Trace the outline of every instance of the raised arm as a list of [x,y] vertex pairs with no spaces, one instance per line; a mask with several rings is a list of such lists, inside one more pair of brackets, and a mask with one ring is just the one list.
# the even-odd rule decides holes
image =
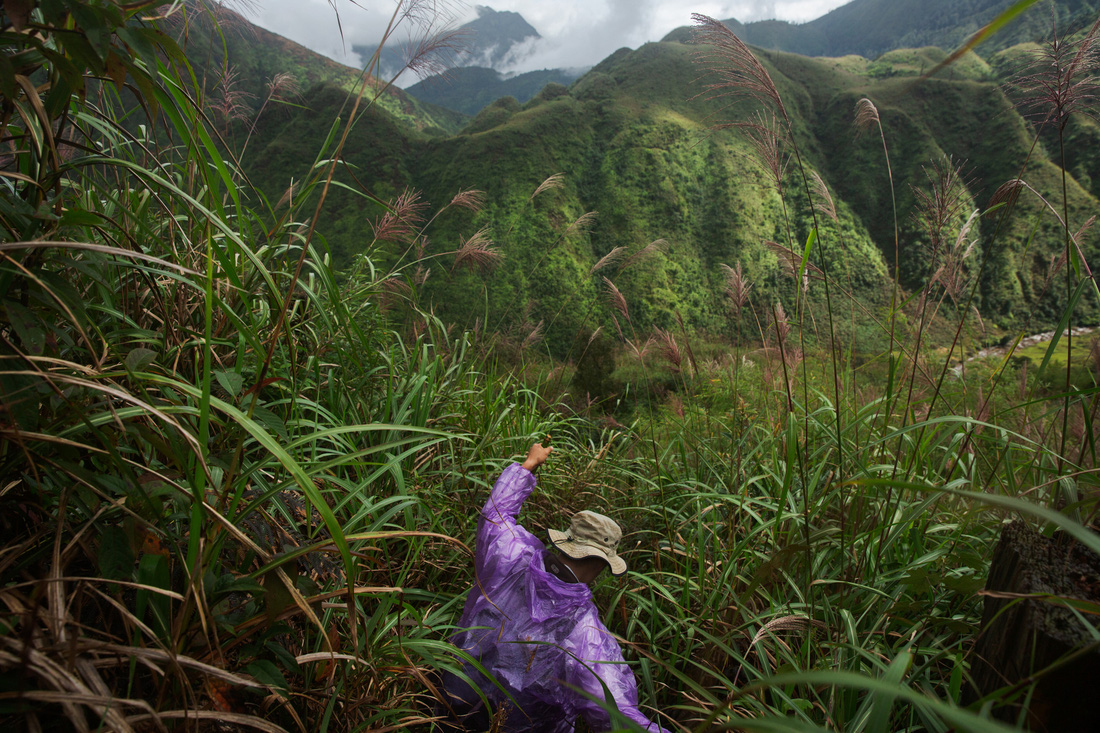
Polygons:
[[535,488],[537,482],[534,473],[543,464],[554,449],[537,444],[531,447],[523,464],[515,463],[506,468],[496,482],[480,516],[476,541],[476,568],[479,579],[483,582],[502,575],[526,547],[542,547],[541,542],[516,521],[523,504]]

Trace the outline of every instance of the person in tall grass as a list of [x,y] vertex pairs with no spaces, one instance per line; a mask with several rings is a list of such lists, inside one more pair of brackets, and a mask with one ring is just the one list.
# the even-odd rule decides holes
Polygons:
[[576,512],[567,531],[548,530],[549,546],[517,522],[519,511],[536,486],[535,473],[554,449],[535,443],[523,463],[513,463],[501,474],[480,514],[476,540],[475,583],[468,596],[459,632],[451,641],[493,675],[498,685],[468,662],[463,669],[465,677],[449,672],[442,678],[448,705],[444,730],[494,730],[555,733],[572,731],[578,715],[595,731],[624,727],[607,712],[610,702],[629,720],[654,732],[665,731],[640,712],[635,677],[624,662],[619,644],[599,619],[589,585],[607,568],[616,576],[626,573],[626,564],[616,552],[622,529],[609,517],[590,511]]

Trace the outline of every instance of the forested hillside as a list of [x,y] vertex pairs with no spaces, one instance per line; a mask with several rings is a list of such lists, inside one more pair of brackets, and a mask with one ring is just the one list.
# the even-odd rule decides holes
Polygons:
[[[428,731],[467,703],[499,729],[529,720],[568,729],[579,715],[592,730],[644,730],[631,721],[652,720],[671,733],[740,729],[752,733],[1093,731],[1100,609],[1100,339],[1080,325],[1098,322],[1096,195],[1100,24],[1045,46],[1012,47],[986,60],[970,54],[930,80],[919,75],[946,55],[930,46],[866,57],[816,58],[750,49],[718,20],[697,16],[698,44],[656,43],[614,54],[570,86],[549,85],[524,105],[505,97],[450,132],[451,117],[243,27],[216,2],[23,0],[0,5],[0,636],[0,721],[17,731]],[[597,509],[598,537],[581,529],[568,549],[532,539],[574,522]],[[449,695],[457,679],[479,684],[478,701]]]
[[510,96],[521,102],[527,102],[549,84],[570,85],[579,75],[559,69],[538,70],[505,77],[493,69],[482,67],[459,67],[421,81],[407,88],[409,94],[431,103],[474,116],[486,106],[501,97]]
[[[947,50],[954,50],[984,26],[1013,5],[1013,0],[853,0],[814,20],[799,24],[775,20],[742,23],[734,18],[724,22],[748,43],[760,47],[811,56],[841,56],[853,54],[875,59],[882,54],[895,49],[934,46]],[[1096,0],[1060,0],[1049,4],[1042,3],[1012,20],[978,50],[985,55],[1022,43],[1043,39],[1050,33],[1052,18],[1063,31],[1071,31],[1091,23],[1100,7]],[[690,35],[690,29],[683,27],[670,33],[664,40],[686,41]]]
[[[601,258],[620,247],[633,254],[655,240],[665,240],[650,257],[623,272],[618,284],[636,309],[632,316],[639,327],[669,327],[680,315],[691,329],[726,331],[720,264],[742,263],[761,303],[791,294],[793,287],[771,242],[786,237],[782,206],[742,131],[710,129],[738,113],[708,100],[692,44],[658,43],[614,54],[567,89],[553,85],[523,106],[505,97],[484,110],[458,135],[423,141],[376,113],[358,124],[345,154],[357,180],[382,199],[395,198],[407,187],[419,192],[424,202],[438,209],[464,188],[485,191],[488,204],[478,216],[449,212],[433,222],[424,251],[432,256],[455,251],[475,231],[482,230],[504,257],[499,267],[476,272],[435,267],[424,291],[438,313],[465,326],[489,318],[495,325],[543,322],[553,344],[584,325],[602,325],[589,314],[601,291],[603,274],[589,272]],[[946,57],[940,50],[896,52],[873,63],[858,58],[818,59],[773,52],[760,54],[787,102],[806,164],[819,173],[837,202],[836,236],[822,237],[827,255],[861,301],[875,302],[888,292],[895,248],[891,185],[880,141],[858,136],[853,116],[858,99],[868,97],[878,106],[890,151],[899,227],[899,277],[904,288],[916,289],[932,275],[927,237],[912,215],[921,190],[946,158],[961,168],[964,190],[954,226],[960,228],[972,210],[985,207],[998,187],[1016,176],[1030,149],[1032,130],[998,84],[993,68],[1013,69],[1017,64],[993,58],[994,68],[972,55],[931,80],[916,77]],[[1059,240],[1042,236],[1054,222],[1043,220],[1041,200],[1029,193],[1020,204],[1035,215],[1036,237],[1025,217],[1004,233],[979,274],[971,259],[965,272],[983,279],[977,305],[993,339],[1001,327],[1050,326],[1066,294],[1046,287],[1046,271]],[[256,133],[257,156],[246,162],[254,179],[276,196],[290,183],[285,173],[313,153],[303,131],[344,104],[341,90],[328,88],[303,100],[310,109],[290,119],[262,122]],[[385,259],[400,256],[362,225],[368,210],[352,193],[333,192],[334,214],[321,230],[340,263],[365,250]],[[1092,146],[1077,146],[1071,157],[1070,198],[1071,218],[1094,208]],[[1026,181],[1045,196],[1060,188],[1059,170],[1041,149],[1033,151]],[[790,217],[794,239],[805,243],[810,229],[805,199],[796,198]],[[983,218],[969,228],[982,247],[998,224]],[[543,180],[562,173],[561,186],[531,201],[529,197]],[[1082,245],[1091,259],[1099,240],[1087,233]],[[1091,123],[1075,123],[1071,134],[1088,136]]]
[[[363,71],[345,66],[254,24],[228,6],[218,3],[198,3],[186,17],[172,17],[167,26],[168,31],[176,38],[209,95],[211,108],[218,121],[224,124],[237,123],[238,130],[245,129],[275,90],[277,107],[296,109],[302,95],[315,87],[328,85],[339,89],[347,95],[355,95],[363,81]],[[465,121],[462,114],[422,101],[387,83],[388,79],[377,73],[367,83],[373,95],[379,94],[377,106],[410,130],[430,134],[455,133]]]

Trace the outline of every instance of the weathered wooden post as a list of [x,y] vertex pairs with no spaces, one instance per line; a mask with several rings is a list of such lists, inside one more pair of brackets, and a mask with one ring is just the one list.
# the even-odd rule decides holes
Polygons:
[[996,717],[1015,723],[1026,704],[1028,710],[1023,720],[1028,730],[1055,733],[1093,732],[1100,730],[1100,711],[1096,703],[1100,680],[1100,638],[1091,627],[1100,626],[1100,617],[1073,610],[1062,599],[1074,599],[1095,603],[1100,599],[1100,557],[1061,532],[1047,538],[1018,520],[1005,526],[992,558],[983,613],[982,630],[971,654],[972,686],[963,697],[966,704],[1004,687],[1015,688],[1015,703],[998,709]]

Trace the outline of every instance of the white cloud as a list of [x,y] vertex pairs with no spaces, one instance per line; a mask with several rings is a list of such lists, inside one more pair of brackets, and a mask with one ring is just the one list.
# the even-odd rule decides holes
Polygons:
[[[582,68],[594,65],[622,46],[635,48],[648,41],[656,41],[678,26],[690,25],[692,11],[721,19],[736,18],[745,22],[774,17],[800,22],[812,19],[845,2],[841,0],[702,0],[688,6],[676,0],[477,0],[493,9],[519,12],[543,37],[523,49],[526,55],[517,54],[516,71],[540,68]],[[253,22],[340,62],[358,66],[361,60],[351,52],[352,45],[377,45],[397,5],[393,1],[364,3],[347,0],[260,0],[248,15]],[[411,29],[410,22],[430,20],[431,11],[458,24],[475,17],[474,5],[446,0],[411,0],[417,9],[426,11],[405,22],[406,31],[397,35],[403,39]],[[402,78],[401,83],[412,83],[416,79]]]

